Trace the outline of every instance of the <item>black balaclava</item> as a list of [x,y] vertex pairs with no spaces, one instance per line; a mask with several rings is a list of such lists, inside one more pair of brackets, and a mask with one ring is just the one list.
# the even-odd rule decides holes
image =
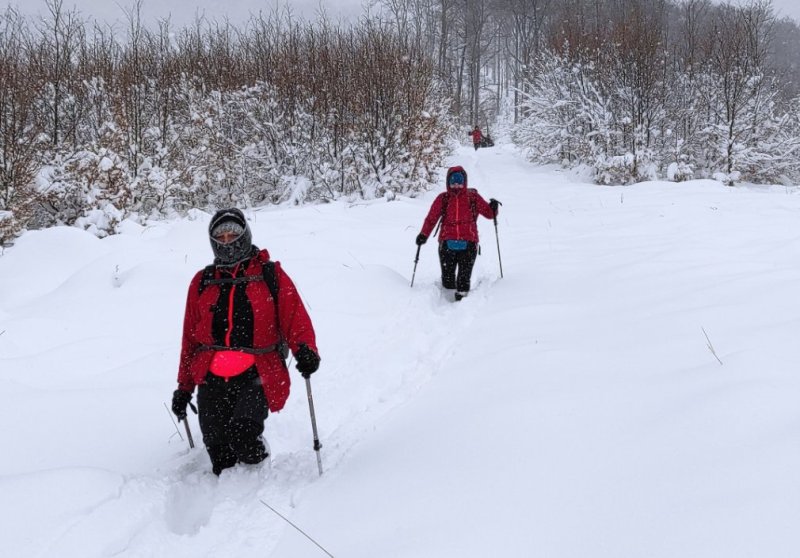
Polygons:
[[[219,210],[212,218],[208,229],[212,249],[215,256],[215,265],[226,266],[232,266],[247,259],[253,255],[254,249],[251,232],[243,213],[237,208]],[[238,238],[229,244],[223,244],[214,239],[213,235],[218,226],[227,229],[238,227],[242,232]]]

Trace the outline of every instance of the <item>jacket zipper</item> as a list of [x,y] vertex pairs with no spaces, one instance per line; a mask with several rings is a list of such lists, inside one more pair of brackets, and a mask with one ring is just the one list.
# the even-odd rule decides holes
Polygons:
[[460,200],[457,196],[455,207],[456,205],[456,239],[460,239],[461,238],[460,231],[460,208],[459,204]]
[[[228,321],[228,327],[225,338],[225,345],[230,348],[230,342],[233,326],[234,294],[235,296],[236,285],[234,282],[231,286],[231,290],[229,296]],[[232,273],[231,277],[235,278],[238,272],[239,266],[241,264],[237,264]]]
[[[231,290],[229,296],[228,321],[228,328],[225,337],[225,346],[230,347],[232,330],[233,330],[234,297],[236,288],[236,284],[234,282],[231,286]],[[232,278],[236,278],[240,264],[237,264],[232,273]],[[228,382],[230,378],[226,376],[224,382]]]

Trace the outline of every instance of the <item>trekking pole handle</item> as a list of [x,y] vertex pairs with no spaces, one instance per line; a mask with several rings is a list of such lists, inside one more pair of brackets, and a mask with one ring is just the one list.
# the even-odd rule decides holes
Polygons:
[[[493,198],[492,199],[491,197],[490,202],[493,201],[497,203],[497,205],[501,206],[504,205],[500,201]],[[497,216],[496,213],[493,217],[493,222],[494,220],[495,225],[497,225]]]

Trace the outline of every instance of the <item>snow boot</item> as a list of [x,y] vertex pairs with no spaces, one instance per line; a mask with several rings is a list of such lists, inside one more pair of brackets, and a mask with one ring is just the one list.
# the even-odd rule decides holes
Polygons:
[[221,445],[206,446],[206,448],[212,464],[212,470],[215,475],[219,476],[222,472],[224,470],[235,466],[237,462],[237,457],[229,445]]
[[233,448],[238,458],[238,462],[253,465],[260,463],[269,457],[269,447],[264,437],[259,435],[256,439],[245,442],[241,441],[236,441]]

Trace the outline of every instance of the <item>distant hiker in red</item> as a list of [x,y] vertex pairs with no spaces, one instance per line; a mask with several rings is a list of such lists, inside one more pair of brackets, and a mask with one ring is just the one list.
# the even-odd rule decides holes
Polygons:
[[481,131],[476,124],[474,128],[471,132],[468,132],[468,135],[471,135],[475,151],[481,146],[481,141],[483,136]]
[[282,410],[289,394],[290,379],[285,361],[289,348],[294,355],[300,372],[305,378],[316,371],[320,363],[313,326],[295,285],[278,262],[271,262],[267,250],[260,250],[252,244],[251,232],[242,211],[228,208],[216,213],[210,222],[209,237],[215,258],[213,264],[196,273],[190,284],[185,311],[177,390],[173,394],[172,409],[177,417],[185,420],[194,388],[198,386],[199,421],[205,445],[215,474],[238,463],[255,464],[267,459],[269,452],[262,435],[268,413]]
[[498,214],[499,202],[493,198],[487,203],[475,189],[467,188],[467,173],[460,165],[448,169],[446,181],[446,191],[436,197],[423,224],[422,229],[416,239],[416,245],[424,245],[437,223],[441,218],[441,228],[439,234],[439,254],[442,276],[442,286],[446,289],[456,289],[454,300],[460,300],[469,293],[472,270],[478,253],[478,236],[477,219],[479,214],[488,219],[493,219]]

